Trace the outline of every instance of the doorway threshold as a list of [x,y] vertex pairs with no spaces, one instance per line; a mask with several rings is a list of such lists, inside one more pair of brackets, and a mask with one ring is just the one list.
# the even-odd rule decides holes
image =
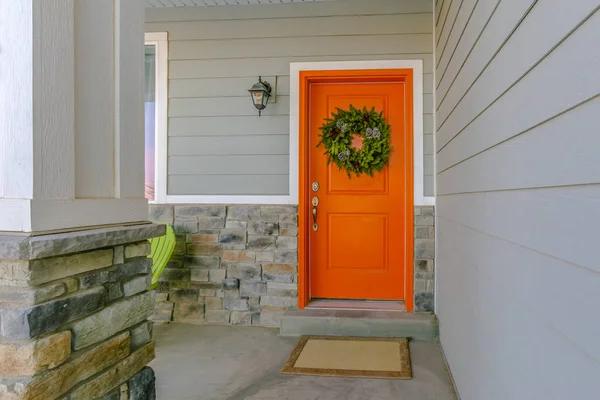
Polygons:
[[403,301],[372,301],[368,300],[322,299],[312,299],[306,307],[306,309],[323,310],[351,310],[374,311],[406,312],[406,308]]

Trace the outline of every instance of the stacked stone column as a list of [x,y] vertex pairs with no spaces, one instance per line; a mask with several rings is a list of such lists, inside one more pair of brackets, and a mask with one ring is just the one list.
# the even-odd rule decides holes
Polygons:
[[415,244],[414,251],[415,259],[414,274],[415,278],[414,285],[414,310],[418,312],[434,312],[434,289],[435,284],[434,275],[435,249],[435,210],[433,206],[415,206],[414,226]]
[[164,234],[164,227],[157,225],[141,225],[127,228],[112,228],[34,237],[0,236],[0,399],[80,400],[103,399],[154,399],[154,373],[146,366],[154,357],[154,344],[151,340],[152,323],[147,320],[154,310],[155,292],[146,290],[151,281],[151,259],[146,258],[151,250],[147,239]]

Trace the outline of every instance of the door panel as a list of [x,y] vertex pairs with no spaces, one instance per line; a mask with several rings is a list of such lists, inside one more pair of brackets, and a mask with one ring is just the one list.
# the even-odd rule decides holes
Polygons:
[[[412,129],[406,129],[410,119],[412,93],[405,82],[354,82],[344,83],[311,83],[308,92],[309,99],[308,122],[309,139],[308,148],[308,176],[311,183],[317,180],[321,189],[316,192],[310,190],[308,202],[315,196],[320,200],[317,209],[318,230],[309,232],[309,265],[310,297],[315,298],[331,298],[397,300],[404,300],[407,251],[407,235],[412,235],[412,222],[407,210],[412,210]],[[339,171],[335,164],[327,165],[327,160],[322,147],[317,148],[319,128],[337,107],[348,110],[350,104],[358,108],[365,106],[383,112],[391,128],[393,150],[389,165],[382,171],[373,176],[349,177],[345,171]]]

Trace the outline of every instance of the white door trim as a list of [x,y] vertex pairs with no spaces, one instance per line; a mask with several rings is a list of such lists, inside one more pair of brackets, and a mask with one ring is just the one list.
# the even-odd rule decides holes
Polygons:
[[374,61],[356,61],[322,62],[290,63],[290,70],[290,192],[291,204],[298,204],[299,154],[299,71],[338,70],[387,69],[413,69],[413,89],[414,153],[414,206],[435,205],[435,197],[424,196],[424,164],[423,111],[423,60],[376,60]]

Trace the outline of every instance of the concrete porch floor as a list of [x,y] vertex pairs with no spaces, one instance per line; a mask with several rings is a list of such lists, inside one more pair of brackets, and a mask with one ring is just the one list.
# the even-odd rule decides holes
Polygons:
[[207,326],[176,324],[156,324],[154,330],[157,358],[149,365],[156,371],[157,399],[162,400],[318,400],[456,400],[437,341],[418,340],[410,343],[413,372],[413,380],[365,379],[353,379],[305,376],[282,376],[279,371],[296,343],[298,338],[283,338],[278,335],[278,330],[255,327]]

